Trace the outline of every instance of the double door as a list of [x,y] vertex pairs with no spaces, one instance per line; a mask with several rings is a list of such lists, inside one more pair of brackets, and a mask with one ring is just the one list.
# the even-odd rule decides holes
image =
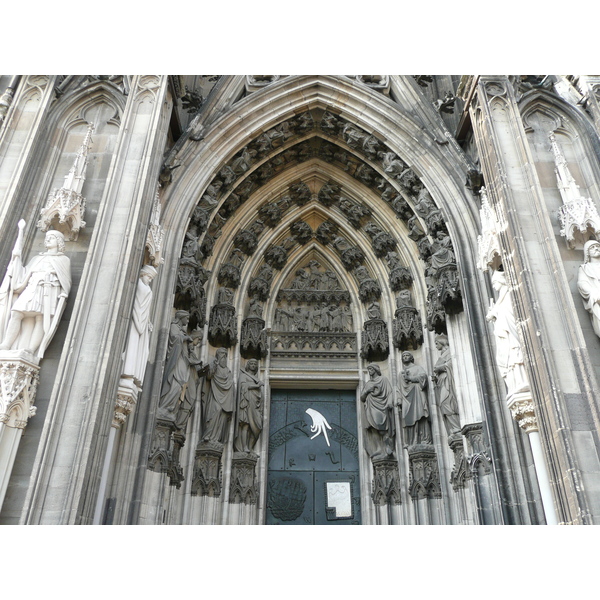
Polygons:
[[353,390],[310,390],[302,391],[273,389],[271,398],[268,475],[267,482],[267,524],[334,525],[361,524],[356,405],[356,396]]

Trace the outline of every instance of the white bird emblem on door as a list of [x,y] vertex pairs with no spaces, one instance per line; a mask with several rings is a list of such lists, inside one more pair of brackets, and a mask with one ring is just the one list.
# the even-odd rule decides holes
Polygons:
[[310,408],[305,411],[311,418],[313,422],[309,430],[315,434],[309,439],[313,439],[322,433],[326,440],[327,445],[330,446],[330,443],[328,438],[326,429],[332,429],[323,415],[317,411],[311,408]]

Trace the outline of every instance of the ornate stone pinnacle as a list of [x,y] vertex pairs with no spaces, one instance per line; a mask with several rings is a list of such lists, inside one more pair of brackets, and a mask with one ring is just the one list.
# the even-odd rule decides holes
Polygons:
[[91,135],[95,128],[94,124],[90,122],[86,135],[73,164],[65,178],[63,186],[59,189],[54,189],[49,196],[45,206],[40,212],[40,219],[36,226],[43,232],[53,229],[59,230],[65,235],[65,239],[69,241],[77,240],[79,232],[86,224],[83,218],[85,211],[85,198],[80,194],[84,183],[87,166],[89,149],[92,142]]

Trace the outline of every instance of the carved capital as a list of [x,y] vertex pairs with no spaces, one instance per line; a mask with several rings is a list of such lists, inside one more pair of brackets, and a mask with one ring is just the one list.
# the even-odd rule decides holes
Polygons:
[[539,430],[531,394],[528,390],[527,392],[517,393],[507,399],[507,403],[513,418],[522,429],[528,434]]
[[25,429],[29,418],[35,415],[37,409],[34,405],[36,392],[39,379],[39,360],[25,351],[17,352],[5,351],[0,354],[0,422],[9,427]]

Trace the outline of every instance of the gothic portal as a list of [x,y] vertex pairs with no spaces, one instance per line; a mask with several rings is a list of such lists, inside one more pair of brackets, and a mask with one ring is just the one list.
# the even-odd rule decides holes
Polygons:
[[599,78],[579,76],[4,76],[0,77],[0,346],[0,524],[592,524],[600,521],[600,416],[596,394],[600,360]]

